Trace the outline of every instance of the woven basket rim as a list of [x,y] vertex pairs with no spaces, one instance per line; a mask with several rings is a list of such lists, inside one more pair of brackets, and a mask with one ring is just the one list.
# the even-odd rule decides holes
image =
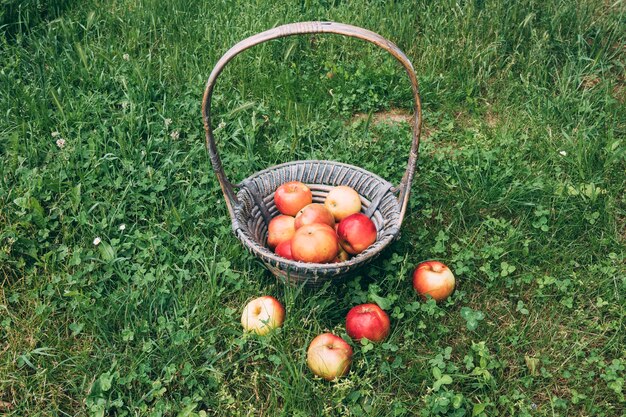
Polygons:
[[[319,271],[322,274],[332,274],[333,271],[349,269],[353,269],[371,260],[380,254],[394,239],[398,235],[400,227],[400,223],[385,226],[391,228],[396,228],[396,230],[377,241],[369,248],[362,252],[345,261],[334,263],[312,263],[297,261],[279,257],[268,248],[248,236],[248,233],[244,233],[242,225],[236,224],[235,233],[241,242],[251,250],[265,262],[271,261],[278,264],[278,267],[288,273],[289,270],[301,269],[305,269],[311,272]],[[355,170],[365,175],[369,175],[382,183],[381,184],[389,186],[387,193],[392,195],[397,205],[398,213],[400,209],[396,196],[392,194],[394,190],[390,182],[384,179],[378,175],[359,167],[350,164],[329,160],[296,160],[272,166],[257,172],[248,177],[239,184],[240,192],[246,188],[245,184],[265,174],[272,172],[273,170],[307,163],[321,163],[332,164]],[[242,206],[237,206],[234,210],[240,210]]]
[[315,160],[309,159],[307,160],[297,160],[281,163],[256,172],[247,177],[236,185],[239,188],[244,188],[246,183],[263,174],[269,173],[274,170],[279,169],[293,165],[297,165],[309,163],[321,163],[332,164],[355,170],[372,177],[378,180],[382,183],[390,187],[390,192],[394,192],[396,188],[392,183],[386,180],[377,174],[360,167],[346,163],[333,160]]

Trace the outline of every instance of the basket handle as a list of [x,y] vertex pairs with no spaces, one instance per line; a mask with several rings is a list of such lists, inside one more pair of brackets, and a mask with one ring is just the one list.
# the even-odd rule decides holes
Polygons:
[[224,68],[236,55],[253,46],[270,40],[294,35],[318,33],[332,33],[362,39],[370,42],[389,52],[403,65],[410,79],[414,100],[414,108],[412,141],[407,168],[399,185],[392,190],[399,193],[398,198],[401,207],[400,222],[402,222],[407,207],[410,189],[416,166],[418,156],[419,140],[421,132],[421,104],[419,95],[417,78],[411,63],[404,53],[394,44],[381,36],[371,31],[351,25],[333,22],[313,22],[302,22],[283,25],[254,35],[241,41],[229,49],[219,60],[212,71],[207,82],[203,98],[202,112],[206,136],[206,145],[212,165],[224,194],[230,216],[234,220],[234,206],[239,203],[234,190],[236,186],[227,179],[217,150],[210,119],[211,99],[217,78]]

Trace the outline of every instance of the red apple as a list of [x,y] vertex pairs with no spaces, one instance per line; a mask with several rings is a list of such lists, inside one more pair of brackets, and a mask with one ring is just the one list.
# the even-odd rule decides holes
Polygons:
[[291,240],[288,240],[281,243],[277,246],[276,245],[275,253],[280,256],[284,258],[292,260],[294,259],[292,254],[291,245]]
[[318,336],[312,340],[307,351],[307,364],[313,373],[329,381],[347,374],[351,365],[353,352],[351,346],[341,338],[330,333],[325,333]]
[[279,215],[273,218],[272,218],[268,226],[268,235],[267,244],[272,249],[276,248],[279,244],[292,238],[295,233],[295,217],[284,215]]
[[330,190],[327,196],[324,203],[326,207],[333,215],[336,221],[340,221],[351,214],[359,213],[361,209],[361,202],[359,194],[352,188],[347,186],[338,186]]
[[334,228],[335,224],[335,220],[331,212],[322,204],[312,203],[301,209],[295,217],[295,228],[296,230],[303,226],[318,223],[322,223]]
[[390,329],[390,321],[388,315],[377,304],[364,304],[353,307],[346,316],[346,329],[349,336],[354,340],[359,341],[364,338],[374,342],[379,342],[383,340],[389,335]]
[[452,272],[447,266],[440,262],[436,261],[428,261],[419,264],[413,273],[413,286],[417,293],[423,297],[430,296],[437,301],[442,301],[451,295],[455,288],[455,278]]
[[350,254],[355,255],[363,251],[376,241],[377,235],[377,231],[375,225],[370,218],[361,213],[356,213],[345,218],[338,224],[337,233],[341,246]]
[[285,315],[285,310],[282,304],[275,298],[271,296],[263,296],[250,301],[244,308],[241,318],[241,323],[245,330],[260,335],[264,335],[276,328],[282,326]]
[[276,189],[274,196],[274,201],[277,208],[280,213],[291,216],[295,216],[301,209],[307,205],[312,203],[312,193],[308,186],[298,181],[292,181],[281,185]]
[[291,242],[292,256],[297,261],[319,263],[327,263],[333,261],[338,253],[338,244],[337,235],[331,227],[325,224],[317,223],[309,225],[303,226],[297,230]]

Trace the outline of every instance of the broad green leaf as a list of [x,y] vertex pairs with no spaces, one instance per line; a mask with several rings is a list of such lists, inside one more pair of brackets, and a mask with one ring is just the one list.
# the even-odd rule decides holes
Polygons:
[[177,417],[191,417],[196,415],[194,411],[198,405],[194,403],[189,405],[182,410],[177,414]]
[[113,377],[111,373],[110,372],[106,372],[102,374],[101,374],[99,378],[99,382],[101,390],[105,392],[109,391],[111,389]]
[[484,319],[484,314],[480,311],[476,311],[468,307],[462,307],[460,313],[462,317],[466,320],[466,325],[469,330],[473,330],[477,328],[478,322]]
[[370,293],[369,296],[381,309],[386,310],[390,309],[393,304],[393,301],[387,298],[383,297],[380,296],[374,293]]
[[452,383],[453,381],[451,377],[452,376],[447,375],[443,375],[441,379],[437,382],[440,382],[441,385],[447,385]]
[[84,323],[74,322],[68,326],[71,331],[72,331],[72,335],[75,336],[79,334],[82,330],[84,327]]
[[19,197],[13,200],[13,202],[19,207],[24,209],[28,209],[29,207],[29,197]]
[[98,250],[103,260],[109,262],[115,259],[115,251],[112,246],[105,242],[101,242],[98,246]]
[[38,227],[44,227],[46,223],[45,214],[43,208],[37,199],[33,197],[30,197],[29,204],[32,211],[32,217],[34,221]]
[[472,411],[472,417],[475,417],[482,413],[486,408],[486,404],[482,403],[476,403],[478,404],[474,404]]

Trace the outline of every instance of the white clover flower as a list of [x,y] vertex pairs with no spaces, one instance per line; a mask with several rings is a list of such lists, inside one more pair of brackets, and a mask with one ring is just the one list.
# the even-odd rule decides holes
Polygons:
[[130,57],[128,53],[124,53],[126,54],[123,54],[123,58],[125,61],[129,61],[130,59]]
[[126,227],[127,226],[123,223],[119,225],[119,229],[120,231],[124,231]]
[[165,128],[167,129],[172,122],[172,119],[171,118],[167,118],[164,120]]
[[60,136],[60,132],[56,131],[55,131],[51,133],[51,136],[54,138]]
[[226,125],[226,123],[222,121],[222,123],[221,121],[218,125],[218,129],[223,129]]
[[563,150],[562,150],[558,152],[560,153],[559,154],[563,156],[567,156],[567,152]]
[[173,140],[177,140],[179,138],[180,132],[177,130],[173,131],[172,131],[170,135]]
[[63,149],[66,143],[66,141],[62,138],[60,138],[56,140],[56,145],[61,149]]
[[101,239],[100,237],[96,237],[93,241],[93,245],[97,246],[98,245],[101,243]]

